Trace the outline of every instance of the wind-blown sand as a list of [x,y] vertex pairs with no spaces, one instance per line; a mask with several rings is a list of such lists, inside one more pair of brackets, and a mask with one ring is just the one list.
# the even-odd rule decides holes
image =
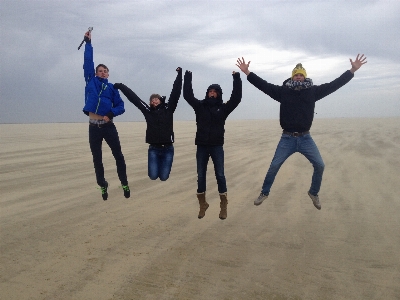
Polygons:
[[196,196],[195,121],[175,122],[175,156],[171,176],[167,182],[151,181],[147,176],[147,145],[144,141],[145,123],[117,123],[127,167],[132,198],[125,199],[116,174],[115,162],[107,145],[103,144],[106,178],[110,184],[108,201],[103,201],[97,187],[87,138],[88,124],[68,124],[0,125],[0,178],[1,230],[0,299],[295,299],[400,299],[400,118],[380,118],[376,119],[315,119],[311,133],[320,150],[326,166],[320,195],[322,211],[315,209],[307,194],[311,180],[312,166],[302,155],[296,154],[289,158],[279,172],[268,199],[259,207],[252,205],[258,194],[280,137],[279,120],[227,121],[225,140],[225,170],[228,188],[228,218],[223,221],[218,218],[219,202],[213,167],[209,162],[207,200],[211,204],[204,219],[197,219],[198,207]]

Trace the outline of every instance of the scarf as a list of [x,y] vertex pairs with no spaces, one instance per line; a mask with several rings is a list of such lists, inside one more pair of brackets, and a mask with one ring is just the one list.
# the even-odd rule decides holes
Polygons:
[[305,78],[304,82],[296,81],[292,81],[294,80],[290,79],[285,82],[285,86],[291,89],[297,90],[306,89],[312,87],[313,85],[312,79],[309,78]]

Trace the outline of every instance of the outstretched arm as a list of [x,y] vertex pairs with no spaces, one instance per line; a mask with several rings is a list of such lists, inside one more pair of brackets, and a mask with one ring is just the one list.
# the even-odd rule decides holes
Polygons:
[[148,111],[149,109],[148,105],[139,98],[130,88],[125,85],[121,83],[115,83],[114,86],[114,88],[119,90],[125,95],[128,100],[132,103],[140,110],[144,113],[144,111]]
[[184,99],[188,102],[188,104],[194,108],[195,108],[197,103],[199,102],[194,96],[192,86],[192,72],[187,70],[186,71],[184,76],[183,95]]
[[363,64],[367,63],[366,58],[363,53],[360,57],[360,54],[358,54],[354,62],[353,62],[351,58],[350,60],[352,68],[350,69],[350,73],[351,71],[354,75],[354,72],[358,70]]
[[318,86],[315,86],[315,96],[317,102],[319,100],[334,92],[349,82],[354,76],[354,72],[358,70],[363,64],[367,63],[366,58],[363,53],[362,55],[358,54],[354,62],[351,58],[350,60],[352,67],[349,71],[344,72],[341,76],[332,81],[333,82],[323,84]]
[[95,72],[93,58],[93,48],[91,44],[91,32],[87,31],[84,36],[84,41],[86,42],[85,46],[84,55],[84,62],[83,66],[84,72],[84,76],[86,84],[88,84],[89,80],[93,77],[95,76]]
[[233,88],[232,93],[230,99],[225,105],[226,105],[226,109],[225,114],[226,112],[226,117],[238,106],[241,101],[242,97],[242,82],[240,77],[240,73],[238,72],[233,71],[232,75],[233,77]]
[[182,88],[182,68],[179,67],[176,69],[177,73],[178,73],[173,85],[173,88],[170,95],[168,102],[168,109],[171,109],[173,113],[174,112],[177,106],[178,101],[180,97]]
[[242,56],[242,58],[237,58],[237,62],[236,66],[238,66],[241,71],[247,75],[247,80],[257,88],[275,100],[279,102],[280,102],[281,92],[282,88],[279,86],[274,85],[266,81],[259,77],[254,73],[249,70],[250,60],[247,64]]
[[241,71],[247,75],[251,74],[250,73],[249,67],[250,63],[250,61],[246,64],[244,59],[242,56],[242,59],[238,58],[237,61],[236,67],[237,65]]

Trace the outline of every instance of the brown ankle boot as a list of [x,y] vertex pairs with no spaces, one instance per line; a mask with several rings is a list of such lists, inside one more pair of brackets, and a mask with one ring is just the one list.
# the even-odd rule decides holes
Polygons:
[[206,210],[208,209],[209,205],[206,201],[205,194],[205,192],[201,193],[197,193],[197,197],[199,201],[200,209],[198,216],[199,219],[203,218],[205,215]]
[[223,193],[221,194],[220,195],[220,206],[221,210],[219,216],[220,219],[223,220],[227,218],[227,203],[228,205],[227,193]]

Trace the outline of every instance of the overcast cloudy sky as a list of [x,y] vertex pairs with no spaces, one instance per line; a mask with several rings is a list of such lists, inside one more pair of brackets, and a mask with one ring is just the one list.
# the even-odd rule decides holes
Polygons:
[[[316,106],[317,118],[400,116],[400,110],[400,16],[400,0],[374,1],[287,1],[283,0],[245,1],[190,1],[186,0],[154,1],[115,0],[111,1],[0,0],[1,46],[0,50],[1,100],[0,123],[75,122],[86,122],[87,118],[81,111],[84,103],[83,48],[76,50],[87,28],[93,26],[92,38],[95,64],[104,63],[110,68],[110,83],[122,82],[129,86],[146,102],[152,92],[169,96],[176,74],[175,70],[178,66],[193,72],[193,85],[195,97],[203,99],[207,88],[211,83],[219,83],[224,91],[223,100],[228,101],[232,88],[232,70],[239,71],[235,64],[239,56],[251,61],[250,70],[272,83],[280,85],[290,74],[295,65],[301,62],[316,85],[331,81],[350,68],[349,58],[354,59],[358,53],[365,53],[369,62],[355,73],[355,78],[340,90],[318,102]],[[242,72],[243,88],[242,104],[231,114],[230,119],[279,119],[279,104],[252,86]],[[175,116],[175,120],[194,120],[194,112],[181,96]],[[126,112],[115,121],[139,121],[144,120],[139,110],[126,100],[125,104]]]

